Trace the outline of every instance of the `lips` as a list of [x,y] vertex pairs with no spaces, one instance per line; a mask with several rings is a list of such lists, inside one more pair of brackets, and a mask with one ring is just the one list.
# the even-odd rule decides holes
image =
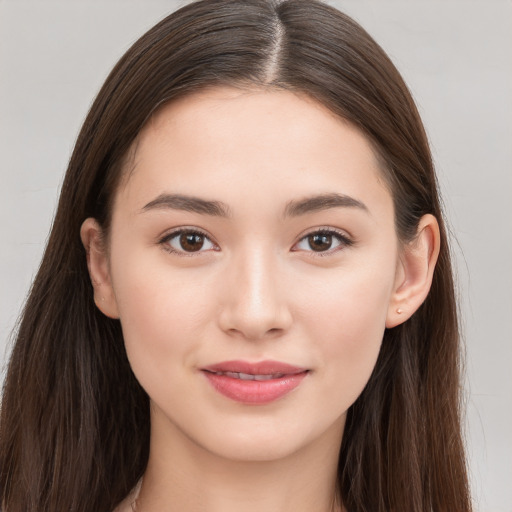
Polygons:
[[213,372],[217,375],[225,376],[238,379],[245,380],[255,380],[259,381],[270,380],[280,378],[285,375],[281,373],[271,374],[250,374],[239,372]]
[[202,372],[215,390],[229,399],[246,404],[264,404],[272,402],[281,398],[299,386],[308,373],[308,369],[299,367],[276,361],[263,361],[255,363],[251,363],[244,361],[227,361],[202,368]]

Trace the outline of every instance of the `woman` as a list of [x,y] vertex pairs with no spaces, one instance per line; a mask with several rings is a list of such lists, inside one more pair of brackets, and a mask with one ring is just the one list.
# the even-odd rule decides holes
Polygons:
[[427,140],[418,113],[402,79],[383,51],[356,23],[334,9],[316,1],[210,0],[192,3],[163,20],[132,46],[109,75],[82,128],[67,172],[51,236],[20,325],[5,384],[0,429],[2,509],[8,511],[217,510],[416,511],[470,510],[459,415],[458,331],[449,252]]

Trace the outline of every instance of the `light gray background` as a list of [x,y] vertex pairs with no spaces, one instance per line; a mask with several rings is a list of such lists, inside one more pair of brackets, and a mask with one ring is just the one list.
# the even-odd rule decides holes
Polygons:
[[[453,229],[467,351],[468,451],[476,510],[480,512],[512,512],[512,82],[512,0],[341,0],[330,2],[358,19],[388,52],[407,81],[417,101],[430,138],[450,222]],[[8,339],[40,260],[51,222],[62,177],[80,126],[93,98],[114,63],[137,37],[184,1],[142,0],[105,1],[91,0],[0,0],[0,357],[8,358]]]

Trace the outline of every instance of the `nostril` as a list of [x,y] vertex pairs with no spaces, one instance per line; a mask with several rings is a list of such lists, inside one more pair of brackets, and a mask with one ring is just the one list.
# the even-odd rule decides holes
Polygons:
[[254,341],[277,338],[281,336],[285,333],[285,329],[281,328],[274,328],[266,329],[262,326],[246,326],[243,328],[234,328],[224,329],[225,333],[234,338],[242,338],[250,341]]

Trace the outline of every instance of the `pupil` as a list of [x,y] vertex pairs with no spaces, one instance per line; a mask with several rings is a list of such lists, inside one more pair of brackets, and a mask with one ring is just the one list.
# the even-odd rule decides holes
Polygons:
[[180,236],[180,244],[182,248],[186,251],[192,252],[197,251],[201,249],[204,243],[204,238],[202,235],[191,233],[187,233]]
[[323,251],[327,250],[331,247],[332,243],[332,235],[326,234],[315,234],[308,237],[309,244],[311,248],[315,251]]

